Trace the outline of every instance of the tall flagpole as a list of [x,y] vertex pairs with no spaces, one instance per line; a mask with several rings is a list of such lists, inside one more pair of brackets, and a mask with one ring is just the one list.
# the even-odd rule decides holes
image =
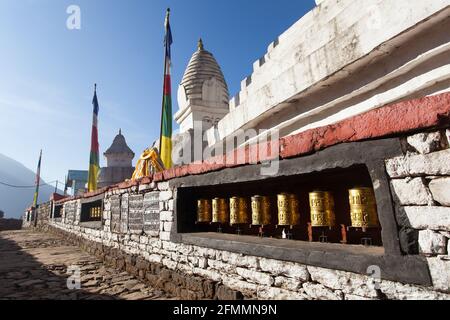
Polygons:
[[91,146],[89,167],[88,180],[88,191],[91,192],[97,190],[97,183],[98,175],[100,170],[99,163],[99,154],[98,131],[98,121],[99,105],[97,95],[97,84],[94,85],[93,110],[92,130],[91,137]]
[[[161,155],[163,127],[164,108],[165,100],[165,79],[167,71],[167,48],[168,44],[167,43],[167,39],[165,39],[165,49],[164,70],[163,91],[163,95],[161,111],[160,132],[159,146],[158,151],[160,156]],[[170,19],[170,8],[167,8],[165,22],[165,33],[167,37],[169,19]]]
[[160,142],[160,159],[164,165],[164,169],[170,169],[172,166],[172,136],[173,132],[172,127],[173,116],[172,111],[171,71],[171,46],[173,42],[170,24],[170,9],[167,10],[165,25],[166,32],[165,37],[165,57],[164,74],[163,95]]

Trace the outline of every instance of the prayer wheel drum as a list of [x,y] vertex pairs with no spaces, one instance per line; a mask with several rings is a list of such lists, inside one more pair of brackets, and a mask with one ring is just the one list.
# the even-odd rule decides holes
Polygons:
[[311,223],[312,227],[334,227],[336,224],[334,197],[330,192],[316,191],[310,193],[309,197],[311,212]]
[[211,200],[201,199],[197,201],[197,223],[210,223],[212,220],[212,209]]
[[226,199],[216,198],[212,200],[212,223],[216,223],[225,224],[229,222],[229,216],[228,203]]
[[277,199],[278,209],[278,226],[297,226],[300,222],[299,202],[296,195],[283,193],[278,195]]
[[376,201],[374,191],[372,188],[357,188],[349,190],[349,196],[351,219],[352,227],[357,228],[375,228],[379,227],[379,223],[378,218]]
[[230,225],[241,225],[248,224],[248,226],[251,222],[251,219],[249,211],[249,206],[248,202],[246,198],[238,197],[234,197],[230,199]]
[[252,197],[252,225],[257,226],[265,226],[271,224],[271,214],[270,210],[271,210],[270,198],[265,196],[257,196]]

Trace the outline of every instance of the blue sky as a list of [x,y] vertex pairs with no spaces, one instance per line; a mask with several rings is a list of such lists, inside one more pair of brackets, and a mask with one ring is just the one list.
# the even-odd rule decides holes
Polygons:
[[[271,42],[314,6],[314,0],[230,0],[224,1],[195,0],[0,0],[0,152],[21,162],[34,171],[40,148],[44,150],[42,176],[46,181],[63,180],[68,169],[87,169],[89,159],[93,85],[97,82],[100,107],[99,122],[99,134],[101,154],[108,148],[120,127],[137,156],[159,136],[162,85],[164,18],[166,8],[170,7],[172,11],[171,21],[174,39],[172,50],[173,60],[173,83],[174,113],[179,109],[176,100],[177,88],[189,59],[195,50],[198,38],[203,37],[205,48],[214,54],[222,68],[232,96],[238,92],[241,80],[251,73],[253,62],[263,55]],[[81,8],[81,30],[66,29],[67,7],[74,4]],[[101,166],[105,163],[102,155]]]

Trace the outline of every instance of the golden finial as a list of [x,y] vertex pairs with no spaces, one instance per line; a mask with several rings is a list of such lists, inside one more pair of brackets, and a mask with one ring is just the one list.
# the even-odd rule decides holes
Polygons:
[[199,51],[203,51],[204,49],[204,47],[202,39],[200,38],[198,42],[198,49]]

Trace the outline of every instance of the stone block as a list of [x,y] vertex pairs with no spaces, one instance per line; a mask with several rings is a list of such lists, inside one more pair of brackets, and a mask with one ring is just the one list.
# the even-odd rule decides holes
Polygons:
[[281,276],[277,276],[276,278],[275,276],[274,286],[277,287],[287,290],[297,292],[302,286],[302,282],[298,280]]
[[429,230],[423,230],[419,232],[419,247],[420,253],[428,255],[445,255],[447,252],[447,238],[443,235],[441,233]]
[[163,231],[161,232],[160,233],[160,239],[163,241],[170,241],[171,235],[171,234],[172,233]]
[[430,182],[429,187],[435,201],[444,206],[450,206],[450,178],[442,178],[438,179],[435,179]]
[[313,299],[318,300],[344,300],[344,296],[342,292],[338,291],[334,291],[326,287],[321,284],[317,284],[308,282],[303,284],[303,288],[306,294]]
[[206,277],[204,278],[210,279],[217,282],[221,282],[222,280],[222,275],[218,272],[214,270],[208,269],[208,270],[200,268],[194,268],[193,271],[193,273],[199,276]]
[[158,190],[163,191],[165,191],[169,189],[169,182],[165,181],[167,182],[159,182],[157,185]]
[[273,277],[266,273],[264,273],[247,269],[238,267],[236,270],[237,274],[251,282],[271,287],[274,283],[274,281]]
[[426,186],[424,178],[416,178],[412,179],[395,179],[391,181],[392,191],[394,198],[398,204],[403,205],[432,205],[434,204],[432,195]]
[[421,133],[408,137],[407,140],[408,144],[414,148],[418,152],[421,154],[428,154],[432,152],[438,151],[442,148],[441,139],[442,137],[440,132],[434,132],[432,133]]
[[365,297],[376,298],[377,294],[371,283],[370,279],[368,276],[347,272],[322,268],[318,267],[308,266],[308,270],[311,275],[312,280],[328,288],[335,290],[340,290],[347,294],[351,294]]
[[450,231],[450,208],[444,207],[424,207],[410,206],[408,207],[401,207],[396,209],[397,219],[399,225],[419,230],[424,230],[428,229],[436,231]]
[[211,259],[207,259],[207,266],[210,268],[215,270],[219,272],[225,273],[229,275],[234,274],[236,274],[236,266],[228,263],[225,263],[221,261]]
[[174,210],[174,200],[172,199],[168,201],[167,204],[167,210],[172,211]]
[[204,269],[206,269],[208,265],[208,259],[206,258],[198,258],[198,267]]
[[173,223],[174,222],[164,222],[164,231],[168,232],[172,231]]
[[168,190],[164,191],[161,191],[160,194],[160,201],[167,201],[173,198],[173,194],[172,190]]
[[402,157],[393,158],[386,161],[386,169],[390,177],[395,178],[402,178],[410,176],[435,176],[450,175],[450,148],[442,151],[432,153],[425,155],[409,155]]
[[303,282],[309,281],[310,275],[308,271],[306,266],[292,263],[269,259],[261,258],[259,262],[260,268],[262,271],[270,273],[276,276],[285,276],[289,278],[294,278],[299,280]]
[[258,299],[265,300],[293,300],[297,301],[302,300],[307,300],[307,296],[303,294],[283,289],[271,287],[263,287],[263,286],[258,288],[258,293],[257,291]]
[[162,221],[173,222],[174,220],[174,213],[171,211],[164,211],[160,213],[160,220]]

